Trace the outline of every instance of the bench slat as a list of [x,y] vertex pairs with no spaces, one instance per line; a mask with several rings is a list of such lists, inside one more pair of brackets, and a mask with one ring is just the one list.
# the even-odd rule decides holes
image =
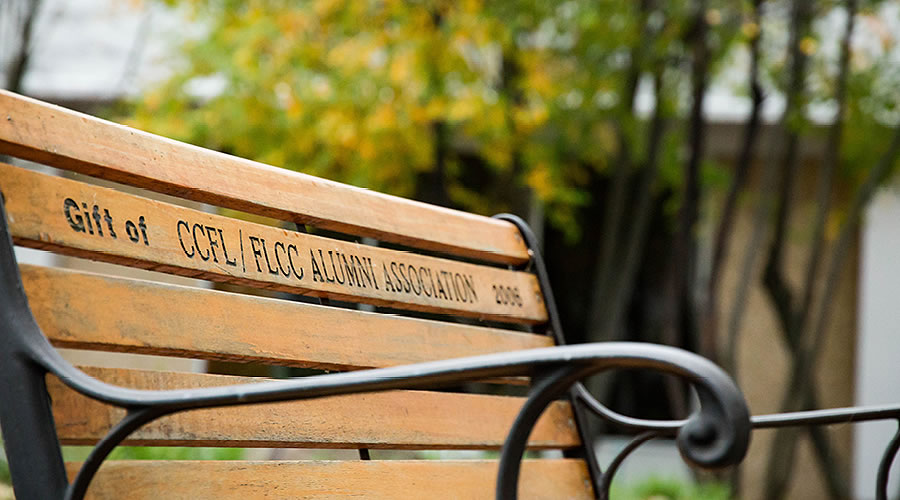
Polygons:
[[[124,443],[134,445],[274,447],[427,449],[496,449],[501,446],[516,415],[524,402],[524,398],[424,391],[391,391],[387,392],[339,396],[302,401],[188,411],[162,418],[143,427],[131,435]],[[56,377],[47,377],[60,441],[64,444],[93,444],[124,416],[124,410],[96,402],[67,388]],[[83,370],[90,375],[114,385],[148,390],[192,388],[230,385],[263,380],[259,378],[88,367]],[[568,403],[560,401],[548,408],[531,435],[529,443],[532,448],[562,448],[579,446],[579,439]]]
[[528,261],[527,250],[516,228],[510,223],[391,196],[273,167],[182,143],[0,90],[0,153],[189,199],[285,220],[307,223],[326,229],[501,263],[520,264]]
[[[327,499],[344,498],[412,499],[493,499],[498,462],[485,460],[439,461],[376,460],[319,462],[297,461],[227,461],[213,462],[195,461],[183,462],[161,461],[113,461],[104,463],[89,490],[87,498],[97,500],[122,498],[124,491],[130,499],[157,499],[162,494],[169,499],[227,499],[268,498],[272,493],[279,498]],[[519,498],[532,500],[553,499],[593,499],[586,467],[583,461],[572,459],[539,459],[523,461],[519,489]],[[68,462],[67,467],[70,477],[74,477],[81,464]]]
[[530,274],[329,239],[193,210],[75,181],[50,176],[7,165],[0,165],[0,188],[4,193],[13,237],[18,244],[54,250],[63,253],[181,275],[393,307],[511,322],[534,323],[546,321],[546,311],[536,278]]
[[32,311],[45,334],[56,346],[63,347],[243,362],[260,362],[279,365],[340,370],[390,366],[443,359],[550,346],[554,342],[548,336],[356,311],[246,295],[21,264],[20,270]]

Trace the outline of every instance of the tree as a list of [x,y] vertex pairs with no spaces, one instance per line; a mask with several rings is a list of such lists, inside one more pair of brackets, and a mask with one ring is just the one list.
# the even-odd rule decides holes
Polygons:
[[[549,253],[568,251],[554,275],[566,277],[568,333],[586,340],[641,338],[693,348],[737,371],[736,348],[750,284],[762,280],[794,366],[782,408],[788,411],[815,407],[819,399],[811,379],[841,272],[863,210],[877,186],[893,172],[900,146],[900,97],[895,93],[900,76],[890,60],[899,48],[888,36],[876,52],[851,45],[860,18],[875,26],[880,2],[853,0],[751,0],[740,3],[712,0],[568,1],[559,4],[529,0],[498,2],[467,1],[373,2],[318,0],[299,5],[281,1],[191,0],[188,5],[207,30],[184,45],[182,66],[172,79],[143,96],[129,111],[132,124],[164,135],[269,163],[384,191],[489,214],[507,210],[547,216]],[[734,165],[720,164],[705,155],[709,125],[704,107],[710,89],[744,67],[751,107]],[[828,147],[819,171],[804,280],[795,286],[784,275],[789,222],[797,208],[798,151],[803,140],[824,134]],[[734,309],[723,313],[721,281],[741,197],[755,201],[754,229],[741,266]],[[780,140],[778,161],[762,165],[759,184],[750,183],[766,98],[782,95],[787,107],[775,127]],[[798,433],[786,430],[771,453],[769,498],[784,497]],[[845,497],[847,490],[828,437],[819,429],[809,431],[832,497]],[[667,413],[684,414],[688,402],[680,385],[666,384]],[[809,118],[818,105],[834,110],[827,126],[816,126]],[[700,221],[711,220],[711,236],[700,237]],[[835,181],[854,194],[838,199]],[[611,386],[597,382],[593,389],[606,394]]]
[[4,51],[0,51],[0,60],[6,61],[6,67],[2,69],[6,79],[2,84],[5,89],[15,92],[21,92],[23,78],[29,65],[33,42],[33,32],[38,10],[41,4],[41,0],[14,0],[3,4],[0,8],[0,40],[3,40]]

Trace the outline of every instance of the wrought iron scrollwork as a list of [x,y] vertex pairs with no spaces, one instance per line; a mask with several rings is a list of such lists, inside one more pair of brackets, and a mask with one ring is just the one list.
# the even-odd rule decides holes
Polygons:
[[[623,460],[639,446],[654,437],[676,434],[680,451],[688,463],[704,466],[719,466],[733,463],[739,449],[719,433],[733,431],[743,433],[743,422],[738,420],[728,422],[726,415],[716,414],[715,405],[708,405],[710,395],[698,390],[701,401],[701,411],[686,420],[657,421],[641,419],[619,414],[599,402],[580,382],[575,382],[568,392],[577,417],[587,411],[619,427],[640,433],[615,458],[606,472],[602,471],[593,453],[586,457],[598,496],[606,499],[612,476]],[[896,420],[899,429],[887,446],[881,460],[876,481],[876,499],[886,500],[890,468],[900,448],[900,405],[886,405],[816,410],[755,416],[750,418],[751,429],[797,426],[813,426],[885,420]],[[517,226],[532,254],[531,265],[538,277],[548,310],[549,332],[560,345],[566,343],[545,264],[539,251],[538,241],[526,223],[519,217],[508,214],[501,214],[494,217],[513,223]],[[594,436],[587,435],[582,417],[578,420],[584,442],[590,442]]]
[[[737,464],[742,460],[748,448],[751,428],[749,413],[741,393],[724,371],[704,358],[675,348],[646,344],[612,343],[588,344],[568,347],[598,346],[608,350],[608,356],[599,353],[592,363],[585,364],[569,362],[545,369],[535,374],[530,394],[513,425],[502,451],[496,498],[516,498],[519,467],[526,446],[527,438],[541,413],[553,401],[566,393],[582,378],[610,369],[623,367],[656,370],[684,378],[695,388],[700,402],[699,409],[684,421],[653,422],[640,439],[627,447],[606,472],[598,475],[595,488],[599,497],[606,498],[612,476],[625,456],[651,437],[675,434],[678,447],[684,459],[692,465],[709,468],[714,468]],[[590,439],[585,442],[589,453],[593,453]],[[593,399],[592,407],[605,408]],[[601,415],[616,414],[607,409]]]
[[646,431],[634,437],[614,458],[605,471],[602,476],[601,485],[597,495],[601,500],[608,500],[610,495],[610,489],[614,476],[624,461],[629,456],[643,444],[653,439],[661,436],[661,433],[657,431]]
[[898,428],[893,437],[886,448],[879,465],[876,481],[876,490],[877,500],[888,500],[887,491],[890,469],[900,447],[900,420],[897,420]]

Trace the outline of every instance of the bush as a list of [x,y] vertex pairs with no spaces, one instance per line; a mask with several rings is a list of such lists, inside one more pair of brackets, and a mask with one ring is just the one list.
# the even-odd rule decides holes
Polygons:
[[[165,447],[120,446],[113,450],[108,460],[238,460],[243,458],[244,452],[243,448]],[[69,461],[83,461],[90,452],[91,447],[82,447],[64,446],[63,451],[64,458]]]
[[729,486],[722,483],[691,483],[676,479],[668,478],[651,478],[635,484],[626,485],[614,484],[611,493],[611,498],[618,500],[728,500],[732,498]]

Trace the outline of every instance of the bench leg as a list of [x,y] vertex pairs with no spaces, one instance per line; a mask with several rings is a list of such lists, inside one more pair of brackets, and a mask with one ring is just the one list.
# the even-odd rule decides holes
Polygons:
[[67,480],[44,378],[45,372],[40,366],[22,357],[12,360],[8,350],[0,358],[0,423],[3,431],[3,438],[16,498],[25,499],[47,499],[62,498],[67,487]]
[[12,241],[9,231],[1,192],[0,195],[0,425],[16,497],[23,500],[62,498],[67,487],[67,479],[45,382],[46,369],[38,363],[36,353],[50,347],[33,320],[19,275]]

